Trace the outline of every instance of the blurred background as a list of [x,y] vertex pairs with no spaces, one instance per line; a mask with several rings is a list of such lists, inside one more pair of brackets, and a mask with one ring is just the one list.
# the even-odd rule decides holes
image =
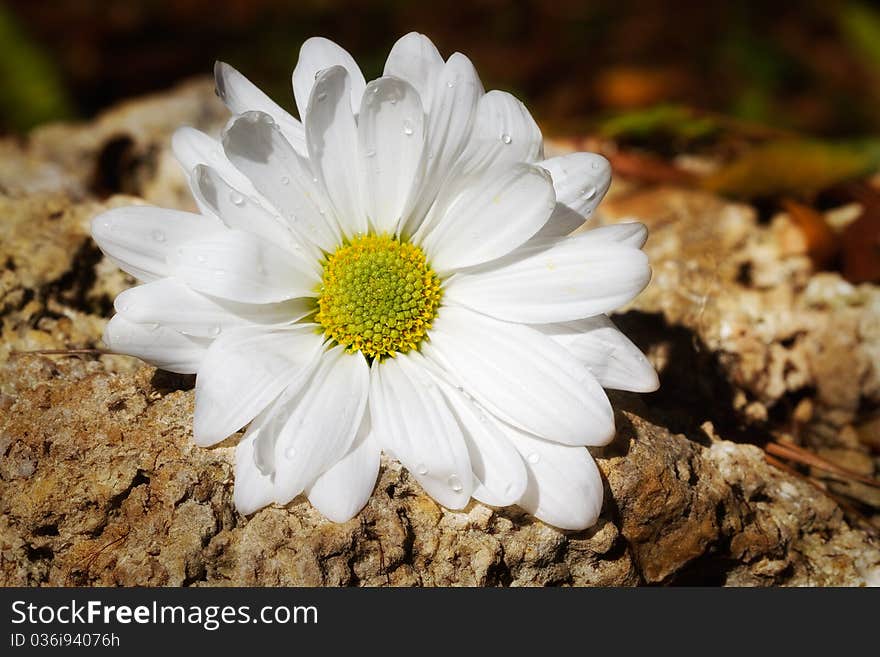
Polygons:
[[[607,130],[633,129],[632,122],[674,118],[670,105],[680,105],[789,130],[831,137],[857,136],[878,131],[880,124],[880,8],[852,0],[785,2],[740,1],[596,0],[426,2],[313,0],[4,0],[0,5],[0,131],[13,134],[50,120],[90,117],[118,99],[166,88],[185,77],[210,73],[214,59],[228,60],[288,108],[294,109],[288,82],[301,42],[310,35],[325,35],[344,45],[364,67],[368,79],[380,73],[387,50],[399,36],[413,29],[429,34],[445,56],[458,49],[472,57],[488,88],[504,88],[524,97],[549,133],[577,133],[625,113],[631,124],[603,126]],[[711,126],[693,121],[684,136],[698,138]],[[633,110],[655,109],[654,115],[632,117]]]
[[[120,100],[169,88],[187,78],[210,75],[216,58],[230,62],[290,111],[295,112],[289,79],[303,41],[311,35],[325,35],[349,49],[370,79],[381,74],[387,51],[400,36],[414,29],[429,34],[445,57],[459,50],[473,59],[486,87],[509,90],[527,102],[546,136],[566,139],[568,148],[599,151],[611,160],[616,176],[645,183],[693,186],[754,204],[764,222],[783,210],[798,224],[816,268],[840,271],[850,282],[880,282],[880,9],[864,0],[805,0],[798,2],[671,0],[473,0],[451,3],[392,0],[175,0],[6,0],[0,7],[0,134],[19,135],[48,121],[88,119]],[[856,203],[845,224],[830,226],[824,211]]]

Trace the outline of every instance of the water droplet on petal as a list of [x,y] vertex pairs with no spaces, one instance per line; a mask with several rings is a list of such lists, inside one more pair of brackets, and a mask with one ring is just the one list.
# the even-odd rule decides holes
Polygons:
[[236,191],[232,191],[230,194],[230,200],[234,205],[239,206],[243,205],[244,201],[243,195]]
[[532,452],[527,458],[528,462],[532,464],[536,464],[540,462],[540,458],[541,458],[539,454],[535,452]]
[[453,474],[448,478],[447,482],[451,489],[455,492],[460,492],[463,488],[461,481],[457,475]]
[[501,141],[505,144],[511,144],[512,140],[511,136],[507,133],[503,133],[501,136]]
[[594,197],[596,193],[596,189],[593,187],[587,187],[581,191],[581,196],[588,200]]
[[327,96],[327,92],[320,92],[317,96],[317,100],[318,102],[322,102],[326,100]]
[[284,454],[285,458],[289,459],[293,459],[294,458],[296,454],[296,450],[294,446],[289,446],[284,450]]
[[398,101],[398,99],[393,97],[393,98],[390,99],[390,102],[392,105],[396,105]]
[[416,472],[420,475],[425,476],[423,475],[427,475],[428,471],[428,470],[427,466],[423,463],[419,463],[416,468]]
[[153,230],[151,234],[154,241],[161,243],[166,241],[166,236],[164,232],[160,230]]
[[446,86],[449,88],[453,88],[455,85],[456,81],[454,78],[453,80],[447,81]]
[[288,175],[283,175],[280,180],[281,184],[283,185],[287,185],[290,183],[290,179]]
[[505,494],[510,495],[514,489],[514,485],[513,483],[509,483],[505,488]]
[[600,167],[600,163],[598,160],[594,160],[591,164],[591,167],[594,169],[599,169]]
[[146,324],[147,331],[154,332],[159,329],[160,325],[157,323]]
[[221,327],[219,326],[213,326],[210,331],[211,335],[215,337],[218,336],[221,332]]
[[403,130],[405,135],[410,136],[414,133],[413,125],[411,121],[407,119],[403,124]]
[[376,151],[374,150],[368,150],[365,154],[365,155],[367,158],[371,158],[375,157],[376,153]]

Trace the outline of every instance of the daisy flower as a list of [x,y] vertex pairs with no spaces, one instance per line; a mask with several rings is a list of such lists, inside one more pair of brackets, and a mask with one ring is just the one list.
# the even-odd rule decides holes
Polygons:
[[184,126],[173,135],[173,150],[188,175],[199,214],[142,206],[114,209],[93,219],[92,234],[106,256],[143,283],[120,294],[103,339],[110,348],[175,372],[196,373],[194,438],[199,445],[210,446],[248,426],[236,449],[234,502],[244,515],[272,503],[286,504],[302,492],[325,517],[340,522],[353,517],[368,501],[378,476],[381,452],[399,460],[432,498],[449,509],[462,509],[472,497],[491,506],[518,505],[550,525],[578,530],[594,524],[602,507],[603,483],[586,446],[605,445],[614,435],[613,411],[602,387],[638,391],[655,390],[658,378],[646,359],[604,314],[633,299],[651,279],[641,223],[619,224],[571,234],[592,212],[610,185],[609,163],[599,155],[582,152],[544,160],[542,134],[523,104],[505,91],[485,92],[471,61],[459,52],[444,60],[427,37],[411,32],[393,46],[381,77],[368,83],[348,51],[321,37],[304,42],[293,76],[293,90],[301,121],[288,114],[232,67],[218,62],[215,71],[218,94],[233,114],[219,141]]

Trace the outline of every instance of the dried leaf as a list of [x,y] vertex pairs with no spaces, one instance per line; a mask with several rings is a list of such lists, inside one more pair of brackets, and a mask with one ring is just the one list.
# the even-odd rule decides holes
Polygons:
[[845,181],[861,178],[875,171],[880,161],[880,141],[867,141],[851,144],[833,144],[815,141],[786,140],[767,143],[750,150],[736,160],[704,179],[703,184],[708,190],[739,198],[748,199],[771,198],[782,196],[803,197]]
[[824,269],[831,265],[840,248],[837,236],[827,223],[823,215],[812,207],[790,199],[785,199],[782,204],[791,219],[803,234],[807,244],[807,253],[817,269]]

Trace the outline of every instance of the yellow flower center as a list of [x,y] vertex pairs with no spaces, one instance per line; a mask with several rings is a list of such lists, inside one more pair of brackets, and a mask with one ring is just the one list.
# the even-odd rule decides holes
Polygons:
[[425,254],[419,247],[388,236],[368,234],[357,238],[339,248],[325,260],[318,304],[317,322],[323,327],[325,336],[334,340],[351,352],[360,351],[368,358],[380,358],[415,349],[424,338],[435,316],[442,294],[439,278],[428,265]]

